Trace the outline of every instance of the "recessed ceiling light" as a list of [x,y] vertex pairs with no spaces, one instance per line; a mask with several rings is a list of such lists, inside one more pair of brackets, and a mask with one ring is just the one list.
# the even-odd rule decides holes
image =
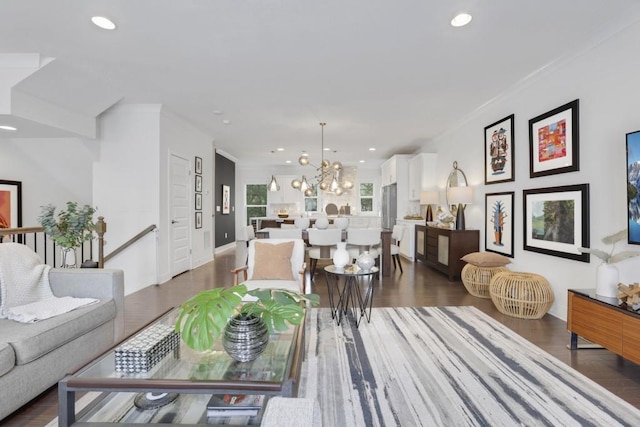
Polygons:
[[369,151],[376,151],[376,148],[375,147],[371,147],[370,149],[369,147]]
[[285,162],[286,164],[290,164],[293,162],[290,160],[286,160]]
[[225,125],[230,125],[231,123],[231,121],[226,119],[221,122]]
[[112,21],[105,17],[99,16],[93,16],[91,19],[94,24],[99,27],[103,29],[110,30],[112,30],[116,28],[116,26]]
[[282,152],[286,150],[283,148],[277,148],[277,151]]
[[330,148],[325,148],[322,150],[326,151],[330,151]]
[[17,128],[12,126],[6,125],[0,125],[0,129],[2,130],[11,131],[17,131]]
[[216,115],[222,115],[225,113],[221,110],[213,110],[213,114]]
[[461,13],[457,15],[451,20],[451,25],[455,27],[461,27],[466,25],[470,23],[472,19],[472,15],[465,13]]
[[361,160],[358,162],[362,163],[365,163],[365,160]]

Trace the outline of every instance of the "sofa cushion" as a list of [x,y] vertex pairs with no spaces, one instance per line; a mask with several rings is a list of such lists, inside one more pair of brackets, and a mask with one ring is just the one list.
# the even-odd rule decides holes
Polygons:
[[77,338],[103,324],[115,318],[116,309],[113,300],[108,300],[86,307],[80,308],[71,312],[38,322],[29,324],[20,323],[8,320],[0,320],[0,328],[3,340],[11,345],[15,353],[16,365],[26,364]]
[[0,377],[11,370],[15,365],[15,354],[12,347],[6,343],[0,343]]

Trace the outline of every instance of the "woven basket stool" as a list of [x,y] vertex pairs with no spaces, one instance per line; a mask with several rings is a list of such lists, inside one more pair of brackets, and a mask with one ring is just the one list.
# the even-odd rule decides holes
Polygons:
[[493,276],[500,272],[510,271],[506,267],[502,266],[494,267],[482,267],[467,263],[463,268],[461,272],[461,279],[466,289],[471,295],[482,298],[490,298],[489,287],[490,282]]
[[543,317],[550,308],[554,300],[553,292],[549,283],[544,277],[533,273],[513,272],[512,271],[495,274],[491,280],[489,288],[490,296],[497,309],[502,313],[514,317],[526,319],[539,319]]

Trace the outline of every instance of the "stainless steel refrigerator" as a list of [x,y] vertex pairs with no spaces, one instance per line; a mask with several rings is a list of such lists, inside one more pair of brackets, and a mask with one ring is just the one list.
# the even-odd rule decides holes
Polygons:
[[397,184],[390,184],[382,188],[382,201],[381,205],[382,217],[382,227],[386,229],[392,229],[396,222],[397,212]]

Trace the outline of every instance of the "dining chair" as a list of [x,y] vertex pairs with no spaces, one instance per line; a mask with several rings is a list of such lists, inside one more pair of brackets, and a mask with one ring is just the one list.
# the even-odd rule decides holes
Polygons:
[[359,255],[365,251],[367,251],[375,258],[381,258],[382,252],[375,247],[381,244],[381,229],[377,228],[349,228],[347,231],[347,248],[352,259],[355,260]]
[[395,243],[391,244],[390,249],[390,253],[392,257],[394,268],[400,268],[401,273],[403,273],[402,265],[400,258],[400,243],[403,237],[405,231],[405,227],[397,224],[393,226],[392,233],[391,237]]
[[319,229],[311,228],[307,230],[308,234],[308,241],[311,246],[308,251],[310,263],[310,277],[313,279],[318,260],[332,260],[333,251],[337,248],[336,244],[342,240],[342,230],[334,228],[324,229]]
[[273,229],[269,230],[269,238],[293,239],[302,239],[302,230],[297,228],[281,228],[277,229]]

